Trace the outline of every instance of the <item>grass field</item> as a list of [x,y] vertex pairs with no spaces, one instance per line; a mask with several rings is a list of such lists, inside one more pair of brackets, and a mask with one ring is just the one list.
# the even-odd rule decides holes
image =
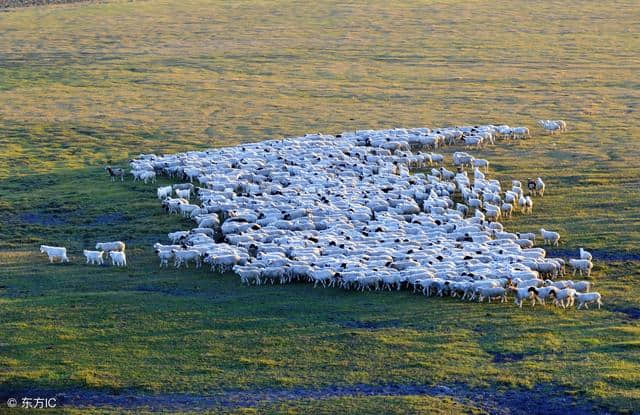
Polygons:
[[[190,225],[160,211],[152,185],[110,183],[102,169],[106,163],[122,164],[140,152],[183,151],[318,131],[334,133],[353,129],[496,122],[533,127],[534,139],[489,148],[479,153],[492,161],[491,174],[503,180],[542,176],[548,185],[544,200],[534,199],[534,215],[504,222],[509,229],[528,231],[544,227],[562,232],[564,250],[586,246],[597,252],[640,254],[640,71],[640,9],[634,1],[481,1],[318,3],[312,5],[283,1],[171,1],[149,0],[14,9],[0,14],[0,334],[0,391],[37,389],[208,395],[238,390],[292,389],[385,384],[455,385],[499,391],[544,386],[612,411],[640,412],[640,303],[640,262],[598,262],[594,278],[607,306],[600,312],[561,311],[550,308],[518,311],[511,305],[486,306],[419,297],[404,293],[366,295],[302,286],[244,288],[235,276],[199,271],[159,270],[149,246],[170,231]],[[484,410],[472,403],[408,395],[289,400],[255,408],[231,407],[228,412],[373,413],[453,413]],[[130,248],[127,270],[82,266],[81,250],[98,239],[124,239]],[[40,243],[67,245],[74,264],[52,267],[36,251]],[[570,132],[550,138],[533,126],[538,118],[564,118]]]

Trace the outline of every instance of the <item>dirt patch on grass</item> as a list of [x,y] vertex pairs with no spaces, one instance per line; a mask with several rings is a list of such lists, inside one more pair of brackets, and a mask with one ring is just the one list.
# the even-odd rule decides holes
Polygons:
[[68,220],[60,215],[47,213],[30,212],[26,212],[19,215],[19,220],[24,223],[33,225],[48,226],[63,225],[68,223]]
[[611,311],[623,313],[633,319],[640,319],[640,308],[632,307],[627,307],[623,308],[613,308]]
[[130,220],[123,213],[118,212],[112,213],[100,215],[95,218],[91,224],[95,226],[100,225],[105,225],[120,224],[128,222]]
[[347,328],[355,328],[360,329],[375,330],[387,328],[396,328],[401,326],[402,322],[399,320],[373,321],[363,321],[354,320],[342,322],[342,327]]
[[135,408],[147,408],[154,411],[202,409],[256,407],[285,402],[293,402],[301,400],[372,396],[422,396],[445,397],[480,408],[490,413],[500,415],[563,415],[569,413],[576,415],[607,414],[609,413],[587,401],[577,399],[569,395],[561,388],[552,384],[539,385],[531,390],[519,389],[500,390],[493,388],[482,389],[469,387],[463,384],[457,384],[430,386],[423,385],[360,385],[332,386],[315,389],[302,388],[274,389],[230,390],[207,396],[184,394],[143,394],[126,389],[119,394],[81,389],[58,391],[34,390],[6,391],[0,392],[0,399],[5,400],[11,397],[18,399],[24,396],[55,396],[60,407],[106,407],[130,409]]
[[524,353],[501,353],[497,352],[492,354],[494,356],[492,361],[495,363],[505,363],[516,362],[524,359],[525,355]]

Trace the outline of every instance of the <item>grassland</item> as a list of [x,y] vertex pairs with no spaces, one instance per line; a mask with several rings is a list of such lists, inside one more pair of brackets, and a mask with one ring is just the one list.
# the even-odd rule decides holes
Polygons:
[[[180,2],[153,0],[29,8],[0,13],[0,333],[0,390],[32,388],[207,394],[239,389],[312,388],[359,384],[464,384],[470,387],[499,389],[551,385],[615,411],[640,411],[640,323],[619,310],[638,310],[638,262],[598,263],[595,278],[607,310],[585,313],[547,309],[516,311],[512,306],[481,306],[445,300],[429,300],[406,293],[363,295],[301,286],[241,288],[236,277],[201,271],[158,270],[149,246],[168,231],[188,225],[159,211],[151,185],[109,183],[101,170],[106,162],[121,163],[140,152],[166,152],[218,146],[315,131],[334,132],[356,129],[486,122],[532,125],[537,118],[565,118],[571,131],[553,138],[545,136],[482,150],[498,179],[543,176],[549,188],[543,200],[535,199],[534,215],[506,222],[510,229],[535,230],[541,226],[561,231],[566,250],[583,246],[607,252],[638,253],[640,236],[640,74],[639,10],[635,2],[553,1],[382,2],[302,4],[284,1],[218,2],[195,0]],[[292,402],[261,408],[261,412],[375,412],[383,402],[388,413],[480,410],[454,402],[410,397],[349,397]],[[110,237],[127,240],[131,266],[123,270],[81,266],[80,249]],[[71,250],[75,265],[51,266],[33,252],[39,243],[65,244]]]

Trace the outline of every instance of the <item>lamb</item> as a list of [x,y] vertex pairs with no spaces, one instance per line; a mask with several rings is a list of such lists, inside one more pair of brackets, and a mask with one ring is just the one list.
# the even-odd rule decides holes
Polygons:
[[58,260],[62,263],[63,262],[69,262],[66,251],[66,247],[56,247],[44,245],[40,245],[40,253],[46,253],[51,264],[56,260]]
[[171,186],[165,186],[157,189],[157,195],[158,199],[162,200],[167,198],[171,196],[173,190]]
[[580,259],[592,261],[592,254],[581,247],[579,251],[580,255]]
[[164,267],[162,266],[168,267],[169,260],[174,256],[172,250],[159,249],[155,249],[157,250],[155,251],[158,256],[160,260],[160,268]]
[[103,259],[104,251],[97,251],[83,250],[83,253],[86,258],[86,264],[92,264],[103,265]]
[[603,304],[601,300],[601,295],[597,292],[593,292],[589,293],[575,293],[575,299],[578,303],[577,309],[581,309],[583,306],[588,310],[588,304],[594,303],[598,304],[598,310]]
[[112,262],[112,265],[120,267],[124,267],[127,265],[126,262],[126,256],[124,251],[110,251],[109,254],[110,257]]
[[571,259],[570,258],[569,263],[573,268],[573,274],[571,275],[575,275],[578,270],[581,276],[583,275],[583,271],[587,273],[587,276],[590,276],[593,265],[594,264],[590,261],[586,259]]
[[106,252],[115,251],[117,251],[124,252],[126,246],[124,242],[120,241],[115,241],[113,242],[107,242],[99,243],[101,242],[96,243],[95,249],[98,250],[102,250]]
[[125,173],[123,169],[121,168],[108,166],[104,169],[108,172],[110,176],[112,181],[116,181],[114,180],[119,177],[122,182],[124,181],[124,177]]
[[558,246],[560,235],[559,233],[551,231],[548,231],[541,227],[540,232],[542,237],[544,241],[545,245],[549,243],[555,246]]

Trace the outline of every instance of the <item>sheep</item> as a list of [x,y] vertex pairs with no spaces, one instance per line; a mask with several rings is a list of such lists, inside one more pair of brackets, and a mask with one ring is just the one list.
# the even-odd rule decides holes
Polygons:
[[584,306],[585,309],[589,309],[588,304],[595,303],[598,305],[599,310],[603,304],[601,300],[601,295],[597,292],[585,293],[581,293],[577,292],[574,297],[578,304],[576,309],[580,309]]
[[179,198],[190,199],[191,193],[191,189],[175,189],[175,193]]
[[96,243],[95,249],[98,250],[102,250],[106,252],[115,251],[117,251],[124,252],[126,246],[124,242],[120,241],[115,241],[113,242],[100,242]]
[[86,264],[92,264],[103,265],[103,259],[104,251],[97,251],[83,250],[83,253],[86,258]]
[[131,173],[134,178],[134,181],[138,181],[138,180],[142,181],[146,184],[150,179],[152,183],[155,183],[156,179],[156,175],[155,171],[151,170],[132,170]]
[[565,289],[553,290],[549,292],[549,298],[554,298],[554,303],[557,307],[559,305],[564,308],[569,307],[574,305],[576,290],[571,288],[563,288]]
[[502,287],[478,287],[476,290],[478,297],[478,302],[483,302],[484,298],[487,298],[490,303],[492,299],[498,299],[499,297],[501,303],[507,302],[506,290]]
[[580,259],[592,261],[592,254],[581,247],[579,250],[579,253]]
[[173,184],[172,187],[173,190],[183,190],[188,189],[193,191],[193,190],[195,186],[191,183],[182,183],[178,184]]
[[108,166],[104,168],[107,171],[111,178],[112,182],[116,180],[116,178],[120,178],[121,181],[124,182],[124,177],[125,171],[121,168]]
[[501,210],[503,217],[506,217],[511,218],[513,209],[513,205],[509,203],[503,203],[501,206]]
[[560,131],[561,132],[566,131],[566,123],[562,120],[539,120],[537,123],[538,125],[548,131],[552,136],[556,132]]
[[514,287],[510,287],[510,289],[514,294],[515,298],[514,303],[520,308],[522,309],[523,301],[527,299],[533,299],[535,305],[533,297],[537,292],[537,288],[532,286],[525,286],[527,287],[518,288]]
[[593,263],[586,259],[570,259],[569,262],[570,265],[573,269],[573,274],[574,276],[578,270],[580,275],[583,276],[583,271],[587,273],[587,276],[590,276],[593,267]]
[[517,232],[516,234],[519,239],[528,239],[533,242],[535,242],[536,236],[536,234],[534,233],[519,233]]
[[521,195],[518,200],[518,205],[520,208],[522,213],[524,214],[526,213],[528,209],[527,205],[527,201],[525,197]]
[[160,260],[160,268],[164,267],[162,266],[168,267],[169,260],[173,258],[174,254],[173,255],[173,250],[160,249],[156,249],[155,251],[158,256]]
[[158,199],[163,200],[171,196],[173,190],[171,186],[165,186],[163,187],[159,187],[157,190],[157,195]]
[[201,255],[199,251],[194,249],[178,250],[171,250],[175,258],[174,265],[178,269],[183,263],[187,269],[188,267],[188,261],[195,261],[196,268],[200,268],[201,264]]
[[526,196],[525,199],[525,213],[527,212],[530,214],[532,214],[532,208],[533,204],[532,200],[530,196]]
[[579,281],[575,282],[571,281],[567,281],[567,286],[574,289],[578,292],[585,293],[585,292],[589,292],[591,288],[591,282],[587,281]]
[[169,251],[173,249],[180,249],[183,247],[180,245],[164,245],[158,242],[153,245],[154,250],[169,250]]
[[56,247],[45,245],[40,245],[40,253],[46,253],[51,264],[52,263],[57,260],[61,262],[70,262],[67,256],[67,252],[65,247]]
[[545,187],[546,187],[544,182],[543,181],[540,177],[538,177],[535,182],[535,193],[542,197],[544,196]]
[[167,236],[172,242],[174,244],[188,236],[190,232],[188,231],[178,231],[170,233]]
[[127,265],[126,260],[126,256],[124,251],[109,251],[109,255],[111,259],[112,263],[112,265],[120,267],[124,267]]
[[537,288],[536,299],[543,305],[547,304],[546,303],[546,299],[547,299],[551,297],[551,292],[555,292],[559,290],[557,287],[553,286],[544,286],[546,287]]
[[533,246],[533,241],[532,241],[529,239],[516,239],[515,241],[520,247],[524,249],[527,248],[532,248]]
[[560,234],[556,232],[550,231],[548,231],[541,227],[540,232],[542,237],[544,241],[545,245],[549,243],[557,247],[560,239]]
[[476,168],[484,167],[485,174],[487,171],[488,173],[489,165],[489,161],[485,159],[473,159],[473,166]]
[[526,127],[513,127],[512,130],[512,134],[513,138],[518,138],[522,139],[531,137],[529,129]]

